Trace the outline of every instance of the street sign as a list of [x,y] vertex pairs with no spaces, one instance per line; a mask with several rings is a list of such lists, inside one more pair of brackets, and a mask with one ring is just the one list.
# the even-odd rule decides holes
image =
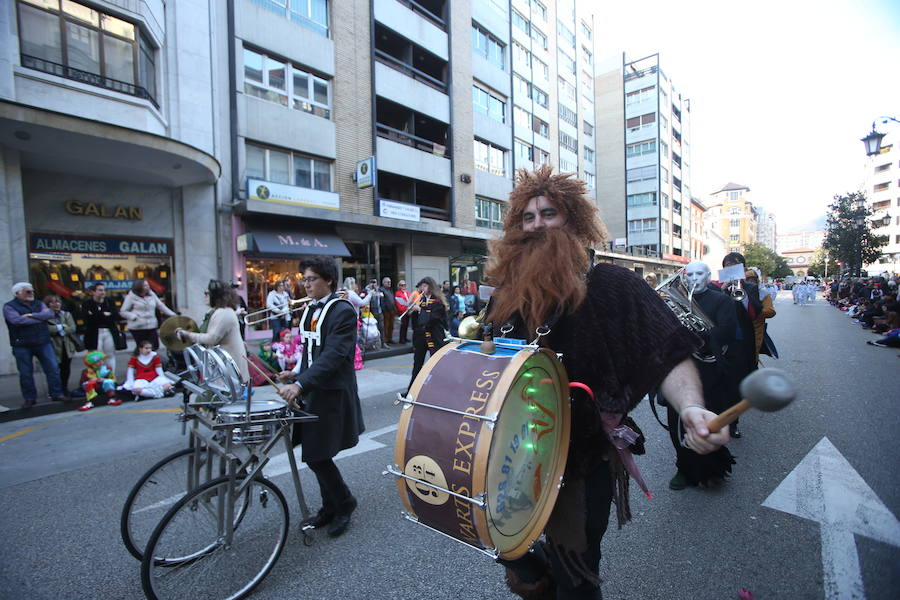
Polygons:
[[860,535],[900,547],[900,523],[834,445],[825,436],[764,501],[763,506],[820,523],[822,544],[821,549],[826,600],[866,599],[854,535]]

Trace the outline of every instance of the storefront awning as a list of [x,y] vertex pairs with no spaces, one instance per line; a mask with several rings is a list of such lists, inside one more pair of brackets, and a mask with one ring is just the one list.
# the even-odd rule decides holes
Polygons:
[[262,231],[254,231],[237,236],[237,250],[241,252],[273,256],[284,256],[325,255],[339,257],[350,257],[350,253],[341,239],[334,232],[304,232],[288,231],[284,232]]

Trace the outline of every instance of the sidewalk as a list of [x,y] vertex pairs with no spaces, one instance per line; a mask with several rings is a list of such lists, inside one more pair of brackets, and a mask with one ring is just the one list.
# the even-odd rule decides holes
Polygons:
[[[38,392],[38,403],[29,409],[20,408],[23,402],[17,374],[0,377],[0,423],[21,419],[75,410],[82,403],[80,399],[68,402],[51,402],[47,396],[46,378],[39,364],[35,363],[35,382]],[[413,352],[411,342],[403,345],[391,344],[390,348],[364,352],[363,359],[367,361],[405,354]],[[127,363],[132,353],[131,348],[116,352],[118,382],[123,382]],[[75,355],[72,359],[72,373],[69,383],[69,389],[75,388],[83,366],[82,361],[84,352]]]

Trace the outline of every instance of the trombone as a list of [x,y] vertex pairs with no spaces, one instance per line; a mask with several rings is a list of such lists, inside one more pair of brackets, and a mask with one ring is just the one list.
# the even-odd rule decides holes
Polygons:
[[[286,316],[304,309],[306,304],[315,300],[310,296],[298,299],[292,299],[288,301],[288,308],[286,312],[276,315],[276,311],[272,309],[266,308],[249,313],[242,318],[246,326],[252,326],[263,322],[275,316]],[[340,298],[347,298],[347,293],[343,290],[336,292]]]
[[256,325],[276,316],[286,316],[292,313],[303,309],[307,303],[313,301],[312,297],[308,296],[300,299],[292,299],[288,301],[288,308],[286,312],[277,315],[275,309],[266,308],[246,314],[243,318],[245,326],[251,326]]

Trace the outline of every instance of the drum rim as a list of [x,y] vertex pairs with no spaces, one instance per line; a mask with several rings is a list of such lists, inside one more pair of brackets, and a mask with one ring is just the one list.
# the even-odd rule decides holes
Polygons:
[[[567,462],[571,433],[571,413],[569,409],[568,377],[564,367],[554,351],[544,348],[533,349],[524,348],[512,356],[494,390],[509,389],[527,360],[537,352],[545,354],[557,372],[564,410],[560,411],[560,446],[556,464],[551,481],[561,481]],[[523,556],[545,528],[557,500],[560,487],[552,484],[544,505],[534,511],[525,527],[527,531],[520,543],[510,549],[498,551],[498,557],[505,559],[514,559]],[[482,422],[476,450],[476,459],[473,465],[471,497],[484,493],[487,499],[487,471],[494,431],[486,422]],[[395,442],[394,464],[403,471],[407,443],[406,438],[413,412],[418,408],[413,405],[406,405],[401,411]],[[448,343],[432,355],[423,367],[410,388],[410,394],[416,399],[433,367],[443,356],[471,341]],[[472,514],[481,547],[485,549],[498,548],[490,533],[487,510],[475,509]],[[404,509],[411,515],[417,515],[409,500],[407,479],[397,477],[395,483]],[[500,413],[501,407],[507,396],[492,393],[484,414]]]

